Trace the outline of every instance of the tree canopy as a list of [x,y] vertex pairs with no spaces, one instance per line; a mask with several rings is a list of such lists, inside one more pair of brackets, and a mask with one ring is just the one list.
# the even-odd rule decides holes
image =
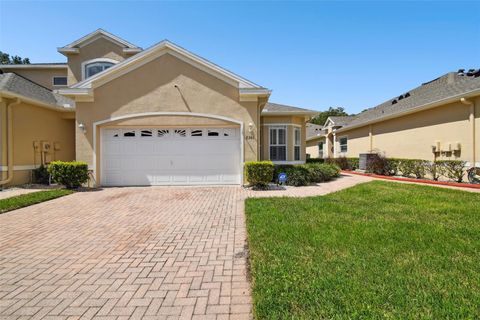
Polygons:
[[316,124],[320,125],[324,125],[329,116],[346,116],[350,115],[346,112],[344,107],[329,107],[329,109],[325,111],[320,112],[319,115],[318,115],[313,118],[312,118],[310,122]]
[[7,53],[0,51],[0,64],[4,65],[7,64],[30,64],[30,62],[29,58],[23,58],[17,55],[11,56]]

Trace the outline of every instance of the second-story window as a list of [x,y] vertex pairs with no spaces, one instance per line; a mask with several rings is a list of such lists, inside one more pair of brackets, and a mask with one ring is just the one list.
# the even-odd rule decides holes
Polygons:
[[85,79],[90,77],[111,67],[115,64],[114,63],[108,62],[95,62],[85,65]]

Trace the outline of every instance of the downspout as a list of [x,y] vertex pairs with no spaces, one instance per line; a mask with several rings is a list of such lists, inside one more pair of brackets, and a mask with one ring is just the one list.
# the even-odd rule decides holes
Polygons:
[[336,142],[336,133],[334,129],[333,134],[333,158],[336,158],[337,153]]
[[470,106],[469,119],[471,125],[471,129],[472,149],[472,162],[471,166],[475,166],[476,162],[476,147],[475,142],[476,144],[475,133],[475,129],[476,131],[475,124],[475,106],[474,102],[471,101],[461,97],[460,101],[462,104]]
[[369,125],[369,150],[370,148],[369,152],[372,153],[373,151],[373,138],[372,125]]
[[20,99],[16,99],[16,101],[11,103],[7,105],[7,169],[7,178],[0,181],[0,185],[4,185],[9,183],[12,181],[13,177],[13,121],[13,106],[21,103]]

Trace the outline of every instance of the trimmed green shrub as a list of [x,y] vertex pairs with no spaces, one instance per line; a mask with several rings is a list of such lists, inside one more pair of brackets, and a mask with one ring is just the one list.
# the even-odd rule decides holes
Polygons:
[[464,181],[463,180],[465,169],[466,162],[465,161],[455,160],[440,160],[438,161],[437,162],[438,168],[443,176],[460,183]]
[[349,166],[349,170],[355,170],[359,168],[359,158],[347,158]]
[[33,170],[33,181],[34,183],[43,184],[49,184],[49,179],[50,175],[49,175],[47,167],[43,165],[41,165],[41,166]]
[[350,168],[348,160],[346,157],[340,157],[336,158],[328,158],[326,159],[326,163],[339,165],[338,166],[343,170],[349,170]]
[[314,163],[324,163],[325,161],[325,159],[321,158],[308,158],[307,160],[306,158],[306,162],[307,164]]
[[273,180],[273,177],[275,169],[274,164],[270,161],[254,161],[250,162],[246,162],[245,167],[246,177],[248,181],[254,188],[263,189],[267,188],[269,183]]
[[388,175],[390,171],[389,167],[389,163],[388,159],[383,156],[379,154],[375,154],[370,156],[367,161],[366,167],[366,171],[370,173],[378,174],[379,175]]
[[441,174],[441,171],[437,162],[436,161],[434,162],[427,162],[426,166],[426,170],[429,175],[430,173],[430,175],[434,181],[438,181],[439,178]]
[[387,175],[394,176],[398,175],[399,171],[399,167],[400,165],[401,159],[393,158],[387,158],[388,166]]
[[286,169],[287,179],[286,183],[287,185],[296,186],[305,186],[309,184],[311,180],[310,179],[310,171],[306,165],[297,165]]
[[417,179],[423,179],[425,176],[427,172],[427,166],[429,163],[428,161],[424,160],[413,160],[413,173]]
[[415,168],[415,164],[413,159],[401,159],[398,166],[398,169],[404,177],[409,177],[414,174]]
[[48,171],[51,176],[52,180],[60,184],[65,185],[69,189],[77,188],[88,181],[88,167],[87,163],[83,162],[79,162],[73,161],[71,162],[55,161],[48,164]]
[[354,170],[358,169],[359,165],[359,158],[353,158],[340,157],[336,158],[327,158],[325,159],[325,163],[334,164],[338,166],[341,170]]
[[327,181],[339,176],[340,171],[339,167],[333,164],[328,164],[315,163],[311,164],[306,164],[305,166],[309,172],[309,181],[316,183]]

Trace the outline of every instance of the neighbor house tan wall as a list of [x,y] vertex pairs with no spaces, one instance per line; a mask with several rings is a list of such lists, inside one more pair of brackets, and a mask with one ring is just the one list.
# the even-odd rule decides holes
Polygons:
[[[319,153],[318,143],[323,142],[325,143],[325,138],[323,137],[319,137],[308,141],[306,141],[306,154],[310,156],[312,158],[322,158],[325,156],[324,155]],[[326,147],[324,143],[324,145],[324,150]]]
[[104,38],[99,38],[79,49],[79,53],[75,54],[68,54],[68,85],[71,86],[78,82],[82,81],[82,63],[89,60],[101,58],[108,58],[120,62],[131,56],[123,52],[123,47]]
[[[13,134],[14,178],[10,185],[26,183],[30,181],[30,177],[31,167],[41,165],[41,154],[34,151],[33,145],[34,141],[48,141],[52,143],[52,148],[55,142],[60,143],[60,150],[57,151],[53,150],[46,155],[46,161],[61,160],[70,161],[75,159],[75,149],[74,120],[71,113],[59,112],[26,103],[13,106]],[[3,146],[6,146],[5,121],[2,121],[2,126],[1,130],[2,134],[2,178],[6,178],[6,153]],[[6,110],[2,110],[2,118]]]
[[[138,68],[95,89],[93,102],[77,102],[76,107],[76,154],[78,159],[93,165],[94,144],[93,137],[93,126],[95,122],[121,116],[151,112],[179,112],[207,114],[231,118],[244,123],[244,160],[249,161],[258,160],[258,117],[259,107],[257,101],[245,102],[240,102],[237,88],[171,55],[166,54]],[[96,158],[97,182],[100,177],[100,127],[115,125],[128,125],[141,126],[186,125],[190,124],[198,126],[222,124],[205,118],[198,118],[194,120],[189,117],[180,119],[166,118],[162,116],[149,116],[141,119],[106,123],[97,127],[96,136]],[[86,126],[85,134],[77,128],[81,122]],[[248,132],[248,124],[252,122],[252,133]],[[235,125],[232,121],[228,125]]]
[[287,125],[287,161],[294,161],[294,128],[298,126],[301,130],[301,156],[300,161],[305,161],[306,157],[305,148],[306,148],[305,139],[306,133],[305,118],[296,116],[267,116],[263,115],[261,118],[261,155],[263,160],[269,160],[269,125]]
[[41,69],[37,68],[33,69],[17,68],[19,69],[10,68],[7,70],[3,70],[6,72],[10,72],[15,73],[50,90],[62,88],[66,86],[53,86],[53,76],[60,76],[67,77],[67,67],[64,68],[49,68]]
[[[470,162],[473,158],[472,124],[469,120],[470,107],[458,102],[438,107],[397,118],[377,123],[371,125],[372,139],[371,147],[369,141],[369,126],[338,133],[336,145],[339,151],[338,142],[339,138],[344,135],[348,137],[348,151],[344,156],[357,157],[361,153],[372,151],[383,153],[386,157],[407,158],[413,158],[429,160],[433,160],[434,156],[431,147],[436,141],[440,141],[442,150],[446,144],[459,142],[461,146],[461,152],[441,153],[437,159],[458,159]],[[476,161],[480,162],[480,96],[470,100],[475,101],[476,147]]]

